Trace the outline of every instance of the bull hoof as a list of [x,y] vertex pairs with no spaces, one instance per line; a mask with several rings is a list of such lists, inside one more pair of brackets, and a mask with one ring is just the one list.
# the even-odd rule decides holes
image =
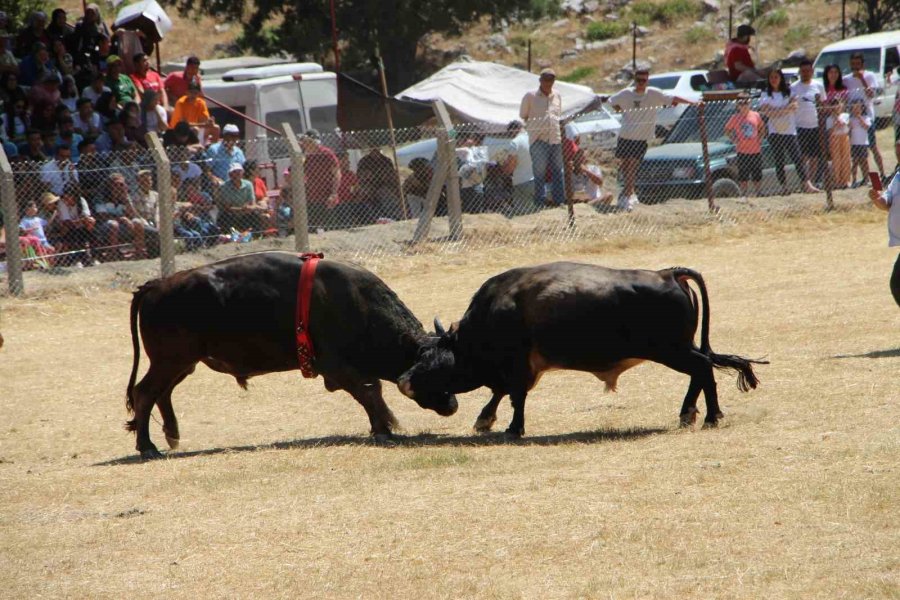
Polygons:
[[695,408],[693,410],[684,414],[680,415],[680,427],[691,427],[696,423],[698,412]]
[[712,420],[714,421],[704,421],[704,423],[702,427],[704,429],[709,429],[718,428],[719,424],[717,420]]
[[518,428],[518,429],[510,427],[505,432],[506,437],[516,440],[521,439],[525,433],[524,428]]
[[164,458],[164,455],[155,447],[151,447],[140,452],[142,460],[155,460]]
[[473,427],[475,431],[481,433],[485,433],[490,432],[497,418],[493,417],[494,418],[478,418],[475,423]]
[[390,433],[379,433],[373,435],[374,441],[376,445],[383,446],[396,446],[397,444],[395,437]]
[[174,450],[178,448],[180,442],[179,438],[175,437],[171,437],[167,435],[165,438],[170,449]]

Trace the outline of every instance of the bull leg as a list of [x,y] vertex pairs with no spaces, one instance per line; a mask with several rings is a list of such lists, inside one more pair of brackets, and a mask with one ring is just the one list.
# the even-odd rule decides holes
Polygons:
[[527,391],[523,390],[518,390],[510,393],[510,396],[513,409],[513,417],[506,431],[507,435],[517,438],[524,436],[525,432],[524,423],[525,425],[524,412]]
[[136,448],[144,459],[162,458],[163,456],[152,442],[149,433],[149,421],[152,408],[158,399],[162,398],[173,386],[173,382],[177,380],[179,374],[170,371],[161,369],[151,364],[149,370],[139,383],[134,387],[134,419],[126,423],[126,429],[136,432]]
[[183,373],[162,396],[157,399],[156,404],[159,410],[163,420],[163,431],[167,442],[170,448],[174,450],[178,448],[180,438],[178,422],[171,403],[171,395],[175,387],[179,384],[189,375],[194,372],[195,368],[193,365],[189,370]]
[[706,408],[706,414],[703,427],[715,427],[719,418],[723,416],[718,405],[716,384],[714,378],[712,364],[708,357],[694,348],[676,357],[666,357],[657,361],[673,369],[691,376],[691,382],[682,407],[681,420],[683,425],[686,418],[692,418],[691,412],[696,410],[696,399],[699,395],[699,389],[703,389]]
[[697,376],[692,376],[689,387],[684,399],[680,414],[680,427],[689,427],[695,423],[698,412],[696,405],[697,400],[702,389],[702,382]]
[[474,425],[475,431],[485,433],[490,431],[497,418],[496,414],[498,405],[506,393],[499,391],[494,391],[490,400],[483,408]]
[[370,420],[371,432],[378,441],[387,441],[392,435],[392,429],[398,426],[397,420],[385,402],[382,395],[382,386],[380,381],[368,384],[361,384],[345,389],[363,406]]

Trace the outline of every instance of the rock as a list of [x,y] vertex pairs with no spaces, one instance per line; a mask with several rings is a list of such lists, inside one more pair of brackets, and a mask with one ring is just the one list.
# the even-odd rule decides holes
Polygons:
[[685,63],[685,59],[679,56],[674,59],[673,62],[676,65],[682,65]]
[[569,24],[569,20],[567,19],[561,19],[555,22],[551,25],[555,28],[559,28],[564,27]]
[[584,2],[582,10],[585,13],[593,13],[598,11],[600,7],[600,3],[599,0],[588,0]]
[[564,62],[573,60],[579,56],[579,52],[575,49],[563,51],[560,55],[560,59]]
[[638,37],[645,37],[645,36],[650,34],[652,30],[646,27],[642,26],[638,25],[640,26],[637,26],[636,31]]
[[720,10],[720,4],[718,0],[703,0],[701,4],[702,13],[705,14],[714,13],[718,13]]
[[501,33],[496,33],[489,36],[484,42],[487,47],[493,49],[501,49],[507,46],[507,41],[505,36]]
[[585,40],[581,38],[576,38],[575,41],[575,49],[579,51],[581,51],[585,49]]
[[217,33],[222,33],[226,32],[230,30],[232,26],[231,23],[223,23],[219,24],[214,25],[214,31]]
[[606,20],[615,21],[619,20],[619,15],[615,12],[611,12],[604,16]]
[[579,36],[578,32],[572,32],[565,35],[566,39],[572,40],[576,40]]

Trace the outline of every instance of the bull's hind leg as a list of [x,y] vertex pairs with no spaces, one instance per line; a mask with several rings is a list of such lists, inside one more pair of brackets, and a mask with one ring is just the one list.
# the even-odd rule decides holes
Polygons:
[[134,418],[125,425],[128,430],[136,432],[136,447],[142,458],[147,459],[161,458],[163,456],[152,442],[149,433],[149,421],[152,408],[157,401],[165,396],[171,390],[181,373],[177,371],[173,372],[170,368],[162,368],[151,365],[147,373],[134,388]]
[[706,408],[706,415],[704,421],[704,427],[716,427],[719,418],[723,417],[719,407],[712,363],[709,358],[696,349],[692,349],[686,352],[673,356],[658,359],[659,362],[673,369],[691,376],[691,382],[683,403],[681,411],[681,421],[684,426],[686,420],[693,422],[696,411],[696,401],[701,389],[704,393]]
[[180,375],[166,392],[156,400],[156,404],[159,410],[163,420],[163,431],[168,445],[173,450],[178,448],[180,437],[178,422],[172,406],[171,397],[174,388],[183,381],[186,377],[194,372],[195,368],[194,366]]
[[494,391],[490,400],[483,408],[474,425],[475,431],[484,433],[489,432],[496,421],[496,413],[500,402],[505,394],[504,392]]
[[697,400],[702,389],[702,382],[697,376],[691,376],[690,384],[687,392],[685,396],[679,417],[681,427],[689,427],[696,423],[698,411],[696,406]]

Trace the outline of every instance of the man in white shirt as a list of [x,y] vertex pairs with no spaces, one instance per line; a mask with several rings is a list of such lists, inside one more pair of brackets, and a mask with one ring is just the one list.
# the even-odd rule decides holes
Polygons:
[[872,72],[865,70],[864,55],[860,52],[851,54],[850,61],[851,73],[843,77],[843,82],[848,91],[849,100],[851,101],[857,98],[863,99],[866,105],[866,112],[871,121],[869,132],[869,147],[872,153],[882,179],[886,178],[882,157],[877,144],[875,119],[874,97],[881,92],[875,76]]
[[545,178],[549,168],[551,180],[552,204],[561,205],[565,203],[565,187],[560,126],[562,111],[560,94],[552,90],[555,80],[555,72],[551,69],[543,69],[540,74],[538,90],[526,93],[520,107],[520,116],[525,122],[530,141],[530,150],[534,180],[534,203],[539,206],[546,204]]
[[505,175],[509,177],[509,182],[511,186],[508,211],[510,215],[525,214],[533,211],[534,179],[528,139],[521,121],[515,120],[508,123],[505,134],[492,137],[485,138],[484,143],[488,150],[490,161],[495,162]]
[[[875,206],[880,209],[888,212],[888,223],[889,243],[890,247],[900,246],[900,176],[895,175],[886,190],[881,191],[870,189],[869,196]],[[900,255],[894,265],[890,281],[890,289],[896,303],[900,306]]]
[[817,103],[825,97],[824,86],[819,82],[813,80],[813,65],[811,60],[805,59],[799,63],[799,79],[790,86],[791,97],[797,99],[797,107],[795,114],[798,141],[802,160],[806,163],[808,178],[814,181],[817,173],[818,157],[821,153],[818,116]]
[[61,196],[67,184],[71,182],[78,183],[78,174],[71,160],[72,150],[67,144],[62,144],[57,147],[56,157],[52,160],[44,164],[40,169],[42,182],[46,185],[47,189],[57,196]]
[[635,189],[635,181],[639,165],[647,149],[647,143],[655,137],[657,108],[683,103],[692,104],[689,100],[664,93],[659,89],[648,85],[649,77],[649,69],[638,69],[634,75],[634,86],[623,89],[608,99],[617,112],[622,112],[622,124],[617,143],[615,155],[620,161],[620,166],[624,179],[624,189],[619,198],[619,207],[630,212],[639,202]]

